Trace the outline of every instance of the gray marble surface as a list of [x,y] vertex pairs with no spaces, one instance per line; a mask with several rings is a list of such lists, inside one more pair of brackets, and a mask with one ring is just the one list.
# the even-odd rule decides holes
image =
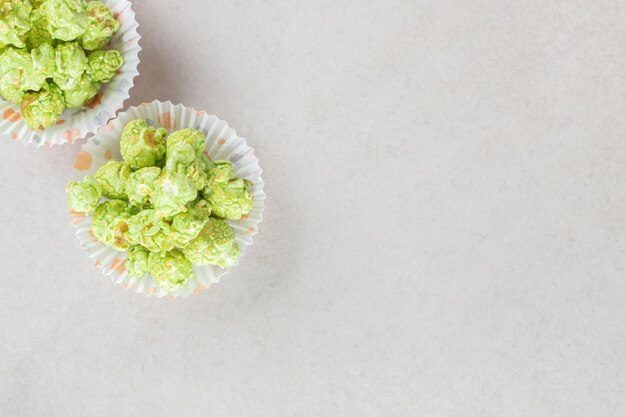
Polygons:
[[143,37],[140,73],[130,104],[167,99],[214,113],[231,124],[255,147],[266,174],[267,210],[255,242],[239,266],[220,283],[196,297],[175,300],[146,298],[112,285],[86,257],[70,226],[63,192],[78,145],[38,150],[5,140],[0,145],[0,415],[9,417],[332,416],[559,417],[626,416],[626,209],[626,3],[619,1],[466,1],[382,0],[364,1],[137,0],[134,5]]

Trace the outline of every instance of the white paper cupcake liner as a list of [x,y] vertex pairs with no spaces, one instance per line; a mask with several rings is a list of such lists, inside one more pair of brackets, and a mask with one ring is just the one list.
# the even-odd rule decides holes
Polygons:
[[[204,133],[206,137],[206,155],[212,160],[230,160],[239,175],[253,183],[250,189],[254,201],[251,212],[239,221],[228,221],[234,231],[242,256],[252,243],[252,237],[258,232],[258,225],[261,221],[266,196],[263,190],[264,183],[261,177],[262,172],[253,149],[225,122],[216,117],[179,104],[175,105],[170,102],[153,101],[129,109],[120,113],[104,127],[99,130],[94,138],[83,145],[73,165],[74,181],[80,181],[87,175],[93,175],[98,168],[110,159],[122,160],[119,145],[121,133],[127,122],[136,119],[145,119],[153,126],[166,128],[169,132],[185,128],[194,128]],[[182,288],[177,291],[169,293],[159,288],[149,274],[140,279],[130,276],[126,271],[127,252],[117,251],[99,242],[91,231],[92,215],[87,216],[72,212],[74,226],[81,246],[85,248],[97,267],[116,284],[146,295],[165,296],[184,296],[200,292],[219,280],[229,270],[214,266],[194,267],[194,277]]]
[[0,139],[20,140],[27,144],[32,144],[37,147],[73,143],[77,140],[92,137],[98,128],[103,126],[123,107],[124,103],[130,96],[130,91],[134,83],[134,78],[138,75],[139,55],[141,48],[139,44],[140,36],[137,31],[138,25],[130,2],[126,0],[100,0],[111,9],[120,24],[119,30],[115,33],[106,49],[114,49],[120,52],[124,60],[124,64],[110,83],[103,84],[94,99],[89,102],[87,106],[77,109],[66,109],[55,126],[50,127],[44,130],[34,130],[28,127],[22,118],[20,112],[20,105],[11,103],[0,97]]

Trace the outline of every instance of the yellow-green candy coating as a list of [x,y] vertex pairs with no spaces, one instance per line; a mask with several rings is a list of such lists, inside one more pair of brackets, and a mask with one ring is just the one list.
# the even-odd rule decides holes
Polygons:
[[35,49],[30,53],[23,49],[19,49],[12,47],[7,47],[0,56],[0,93],[5,98],[13,102],[20,103],[23,99],[25,92],[32,90],[37,91],[44,85],[46,78],[50,76],[53,66],[53,52],[50,47],[42,46],[41,48]]
[[157,180],[161,173],[161,169],[158,167],[145,167],[131,173],[126,185],[125,192],[131,204],[138,207],[143,207],[148,204],[149,204],[150,198],[155,189]]
[[207,178],[210,171],[214,166],[214,164],[207,156],[203,154],[200,159],[200,162],[204,170],[204,171],[207,175]]
[[113,199],[127,199],[125,189],[127,180],[128,181],[132,171],[127,165],[120,161],[110,160],[96,171],[94,175],[95,180],[101,185],[103,196]]
[[211,205],[205,199],[199,199],[194,202],[188,207],[187,211],[173,216],[171,228],[174,231],[178,233],[176,245],[179,247],[184,247],[192,240],[197,237],[208,221],[211,213]]
[[166,169],[176,173],[183,174],[192,182],[195,187],[199,189],[203,188],[206,184],[207,179],[201,159],[205,148],[205,138],[201,131],[191,128],[187,128],[173,132],[166,139],[167,148]]
[[117,70],[123,65],[124,61],[120,53],[115,50],[99,50],[90,53],[88,57],[88,65],[86,71],[87,74],[95,81],[106,83],[110,82],[115,75]]
[[6,99],[15,103],[20,103],[26,90],[24,84],[25,84],[26,74],[34,74],[34,69],[31,55],[25,50],[12,47],[7,47],[0,56],[0,94]]
[[73,80],[74,81],[70,87],[63,90],[64,98],[67,108],[72,109],[81,107],[96,95],[101,84],[93,81],[87,74],[84,74]]
[[92,1],[87,3],[85,8],[88,21],[87,28],[80,38],[80,43],[85,50],[95,50],[104,47],[109,41],[111,37],[119,28],[120,24],[114,17],[109,7],[98,1]]
[[52,77],[56,68],[55,55],[55,49],[49,44],[43,44],[38,47],[31,50],[31,55],[33,66],[35,79],[33,84],[41,87],[46,79]]
[[203,133],[195,129],[190,128],[186,128],[174,132],[169,135],[166,140],[168,157],[175,152],[175,147],[182,145],[189,145],[194,153],[196,158],[200,158],[205,148],[205,137]]
[[88,27],[88,18],[82,0],[45,0],[39,8],[47,21],[47,29],[53,38],[65,41],[73,41],[82,35]]
[[178,213],[186,211],[186,204],[194,200],[197,196],[198,190],[187,178],[184,174],[175,173],[168,170],[164,169],[161,174],[156,183],[156,187],[151,197],[151,203],[156,210],[159,217],[172,216]]
[[158,129],[148,125],[146,121],[141,119],[137,119],[130,122],[125,126],[121,136],[120,147],[122,156],[127,164],[134,169],[158,165],[164,157],[166,148],[163,140],[167,133],[166,129],[160,128]]
[[129,238],[127,233],[129,228],[128,219],[137,212],[126,202],[122,200],[108,200],[98,206],[94,213],[92,223],[92,232],[99,241],[117,250],[123,251],[129,248],[132,242]]
[[55,41],[47,29],[48,25],[48,21],[41,8],[37,8],[32,11],[30,18],[31,27],[28,33],[26,40],[27,46],[30,48],[35,48],[45,44],[54,45]]
[[234,232],[228,224],[224,221],[211,217],[197,237],[189,242],[187,246],[183,248],[183,252],[186,257],[192,264],[200,266],[211,264],[226,268],[233,264],[239,258],[239,248],[235,240]]
[[57,45],[55,49],[56,55],[56,61],[55,59],[56,68],[52,78],[59,87],[64,90],[68,90],[73,88],[80,82],[80,76],[87,70],[88,60],[82,48],[75,42],[70,42]]
[[230,220],[239,220],[242,215],[249,213],[252,207],[253,200],[248,187],[250,183],[238,177],[230,161],[215,161],[214,167],[209,170],[209,174],[208,185],[204,188],[203,193],[205,197],[213,206],[213,215],[222,218]]
[[175,291],[181,288],[186,284],[188,280],[193,274],[192,265],[179,250],[172,250],[172,251],[159,253],[155,252],[151,252],[148,259],[149,271],[151,275],[161,289],[170,292]]
[[41,90],[37,92],[32,92],[25,95],[21,104],[21,111],[22,117],[28,126],[32,129],[39,129],[46,128],[55,124],[58,119],[63,112],[65,107],[62,91],[55,84],[49,83],[45,83]]
[[128,252],[127,257],[126,269],[130,275],[138,278],[142,278],[148,271],[148,262],[149,252],[141,246],[137,245],[135,246],[131,246]]
[[73,182],[69,183],[66,189],[67,195],[67,202],[69,206],[73,211],[87,214],[95,210],[101,197],[102,193],[100,185],[91,177],[87,175],[82,182]]
[[131,217],[128,221],[129,228],[128,235],[131,240],[141,245],[152,252],[157,252],[168,251],[174,248],[177,238],[177,234],[171,230],[170,225],[162,219],[158,218],[153,209],[146,209]]
[[25,46],[25,40],[28,32],[31,26],[30,17],[32,10],[32,4],[27,0],[0,0],[0,48],[11,45],[21,48]]

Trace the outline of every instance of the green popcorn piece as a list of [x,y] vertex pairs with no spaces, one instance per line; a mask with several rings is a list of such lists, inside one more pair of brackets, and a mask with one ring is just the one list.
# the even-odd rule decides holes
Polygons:
[[171,250],[173,251],[158,253],[154,252],[150,253],[148,258],[149,272],[160,288],[169,292],[175,291],[183,287],[193,275],[192,265],[179,250]]
[[158,167],[145,167],[131,173],[126,185],[125,192],[131,204],[139,207],[143,207],[149,204],[150,198],[156,187],[156,182],[161,173],[161,169]]
[[43,86],[45,82],[51,67],[49,49],[45,48],[39,49],[35,49],[32,53],[28,53],[25,49],[17,49],[13,47],[8,47],[0,56],[0,93],[8,100],[17,103],[22,102],[25,92],[30,90],[37,91]]
[[100,87],[100,83],[93,81],[86,73],[75,79],[75,81],[70,87],[63,90],[64,98],[67,108],[72,109],[81,107],[96,95]]
[[187,211],[173,216],[171,228],[178,234],[176,245],[179,247],[185,247],[189,242],[197,237],[209,220],[211,212],[211,205],[204,199],[197,200],[188,207]]
[[185,128],[171,133],[167,138],[166,142],[168,155],[174,152],[176,147],[183,145],[189,145],[194,153],[196,158],[201,158],[206,145],[205,141],[205,137],[203,133],[195,129],[189,128]]
[[253,200],[248,187],[251,183],[238,177],[230,161],[215,161],[214,167],[210,169],[208,184],[203,191],[204,196],[213,205],[213,215],[222,218],[230,220],[239,220],[242,215],[249,213],[252,207]]
[[62,91],[54,84],[46,82],[40,91],[28,93],[24,96],[23,102],[21,104],[21,113],[24,120],[31,129],[44,129],[55,124],[58,119],[63,112],[65,108]]
[[92,223],[92,232],[100,242],[117,250],[123,251],[129,248],[133,242],[129,237],[128,233],[129,227],[128,221],[130,217],[136,213],[136,210],[123,200],[109,200],[97,206],[94,213]]
[[151,252],[166,252],[173,249],[176,243],[178,237],[177,233],[172,230],[169,224],[157,216],[154,209],[146,209],[131,217],[128,221],[129,228],[128,233],[129,238],[134,242],[141,245]]
[[209,181],[209,175],[205,171],[204,167],[201,160],[195,160],[191,165],[186,168],[185,172],[186,178],[190,181],[193,186],[199,190],[201,190],[207,186]]
[[24,86],[25,72],[33,73],[34,69],[32,65],[32,59],[29,53],[23,49],[17,49],[13,47],[7,47],[0,57],[0,94],[6,99],[15,103],[20,103],[23,98],[25,90]]
[[167,146],[166,169],[180,177],[184,176],[189,181],[190,185],[198,189],[204,188],[208,182],[208,177],[205,169],[203,152],[205,148],[205,136],[198,130],[188,128],[174,132],[167,137],[166,146]]
[[183,144],[175,147],[173,152],[168,151],[166,161],[166,169],[171,172],[182,175],[197,189],[203,189],[208,183],[208,177],[203,164],[200,159],[196,159],[195,154],[190,145]]
[[19,48],[24,48],[27,34],[31,26],[30,19],[32,8],[31,3],[27,0],[0,0],[0,48],[4,47],[8,45],[13,45]]
[[27,46],[32,49],[45,44],[54,45],[55,40],[47,29],[48,25],[48,21],[41,8],[37,8],[32,11],[30,18],[31,27],[26,40]]
[[110,82],[116,74],[118,69],[122,67],[124,61],[119,51],[113,50],[98,50],[89,54],[88,59],[88,66],[85,72],[95,81],[106,83]]
[[82,0],[46,0],[39,8],[44,17],[47,21],[47,31],[51,34],[52,38],[68,42],[78,38],[86,31],[88,24],[88,18]]
[[122,156],[127,164],[134,169],[158,165],[164,157],[166,149],[162,139],[167,135],[167,130],[163,128],[155,128],[149,125],[145,120],[138,119],[130,122],[124,127],[121,138],[120,147]]
[[211,217],[197,237],[189,242],[187,246],[182,249],[185,256],[192,264],[200,266],[211,264],[226,268],[232,265],[239,257],[239,248],[235,240],[234,232],[231,228],[225,221]]
[[66,188],[67,196],[67,202],[72,211],[87,214],[95,210],[102,195],[102,190],[99,184],[92,177],[88,176],[83,179],[83,182],[70,182]]
[[113,199],[118,199],[123,200],[128,199],[125,192],[126,182],[128,181],[132,171],[127,165],[120,161],[110,160],[102,166],[95,172],[94,177],[97,182],[101,186],[103,195],[108,198]]
[[80,77],[85,71],[88,64],[88,60],[82,48],[75,42],[60,44],[55,47],[56,57],[56,68],[52,77],[55,83],[63,90],[68,90],[74,88],[80,81]]
[[204,171],[207,175],[207,178],[210,171],[214,166],[213,162],[205,155],[203,154],[200,159],[200,161],[203,167]]
[[55,55],[55,49],[49,44],[42,44],[42,45],[31,50],[31,56],[34,73],[34,81],[33,85],[39,85],[39,89],[45,80],[52,77],[56,68]]
[[166,168],[171,171],[179,173],[179,172],[183,171],[197,159],[193,148],[190,144],[180,143],[173,146],[167,146]]
[[128,252],[127,257],[126,269],[130,275],[139,278],[141,278],[147,274],[149,269],[148,262],[149,252],[141,246],[137,245],[135,246],[131,246]]
[[196,199],[199,190],[187,179],[185,175],[177,173],[164,169],[161,174],[156,183],[156,187],[151,197],[151,202],[159,217],[172,216],[176,214],[187,210],[186,204]]
[[86,4],[86,12],[88,20],[88,24],[86,30],[80,38],[80,43],[85,50],[95,50],[106,46],[112,36],[119,28],[120,24],[114,17],[109,7],[98,1],[92,1]]

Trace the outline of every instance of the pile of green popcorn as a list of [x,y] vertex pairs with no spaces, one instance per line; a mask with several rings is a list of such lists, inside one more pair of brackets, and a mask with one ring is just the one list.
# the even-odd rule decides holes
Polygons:
[[[175,131],[167,136],[167,129],[150,126],[146,120],[138,119],[125,124],[120,141],[120,148],[123,161],[110,160],[96,171],[93,177],[86,176],[81,183],[73,182],[67,186],[67,201],[72,210],[86,214],[93,212],[92,233],[102,243],[120,251],[128,250],[126,267],[130,275],[140,278],[149,273],[161,289],[171,292],[183,287],[193,275],[192,266],[216,265],[226,269],[239,258],[239,249],[232,229],[225,220],[238,220],[251,211],[253,200],[249,190],[250,182],[239,177],[229,161],[217,160],[213,162],[204,154],[205,138],[202,132],[189,128]],[[101,202],[102,197],[109,199]]]
[[81,107],[96,95],[102,83],[109,83],[123,63],[123,59],[118,51],[100,49],[108,44],[111,37],[119,28],[119,24],[108,7],[99,1],[70,0],[0,0],[0,95],[5,99],[21,105],[22,118],[31,129],[43,129],[54,125],[66,108],[72,109]]

